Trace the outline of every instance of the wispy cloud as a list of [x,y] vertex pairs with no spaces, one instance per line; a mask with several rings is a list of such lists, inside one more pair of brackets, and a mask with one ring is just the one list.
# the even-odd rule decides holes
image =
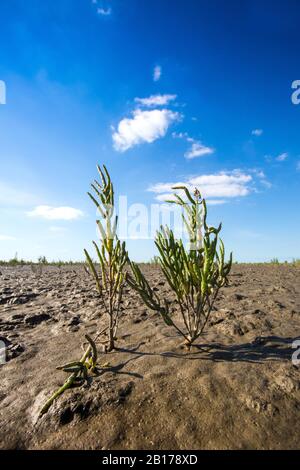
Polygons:
[[119,152],[123,152],[131,148],[136,145],[143,143],[151,143],[160,138],[164,137],[166,134],[170,125],[174,122],[180,120],[181,116],[178,112],[174,112],[167,109],[157,109],[145,111],[138,109],[133,111],[133,117],[123,119],[119,122],[117,130],[113,132],[112,136],[114,148]]
[[162,67],[160,65],[156,65],[154,68],[153,73],[153,79],[155,82],[159,81],[162,75]]
[[174,101],[177,97],[177,95],[173,94],[168,94],[160,95],[162,94],[159,94],[155,95],[151,95],[150,97],[144,98],[135,98],[135,102],[143,106],[148,107],[163,106],[167,105],[172,101]]
[[202,143],[202,142],[191,137],[186,133],[172,133],[173,137],[183,139],[190,143],[190,148],[185,152],[184,156],[188,159],[192,159],[203,156],[213,154],[216,150],[212,147],[207,146]]
[[271,163],[275,161],[279,162],[283,162],[287,160],[289,156],[288,152],[284,152],[275,157],[271,155],[265,155],[264,157],[266,162]]
[[97,12],[99,15],[106,16],[110,16],[112,13],[112,8],[106,8],[99,7],[97,8]]
[[[182,181],[174,181],[170,183],[158,183],[149,187],[148,191],[153,192],[157,201],[164,201],[172,198],[173,191],[172,187],[176,186],[185,185],[191,192],[197,187],[200,191],[202,196],[208,199],[207,203],[214,204],[224,204],[229,198],[243,197],[248,195],[252,189],[251,183],[253,182],[253,178],[250,174],[244,173],[239,170],[235,170],[231,172],[221,172],[213,174],[194,176]],[[184,198],[184,193],[179,192]]]
[[247,170],[256,176],[261,184],[267,188],[271,188],[272,186],[272,185],[268,180],[265,174],[261,169],[254,168],[249,170]]
[[184,156],[188,159],[192,159],[203,156],[213,154],[214,152],[214,148],[203,145],[200,141],[196,141],[194,142],[193,142],[190,149],[186,152]]
[[281,162],[285,161],[288,157],[288,153],[286,152],[285,152],[281,154],[276,157],[275,160]]
[[44,205],[36,206],[31,212],[27,212],[27,216],[40,218],[48,220],[66,220],[68,221],[77,219],[83,216],[83,212],[81,210],[66,206],[56,207]]
[[252,131],[252,135],[257,136],[261,136],[263,133],[263,129],[255,129],[253,130]]
[[12,241],[16,240],[16,238],[12,236],[1,234],[0,235],[0,241]]

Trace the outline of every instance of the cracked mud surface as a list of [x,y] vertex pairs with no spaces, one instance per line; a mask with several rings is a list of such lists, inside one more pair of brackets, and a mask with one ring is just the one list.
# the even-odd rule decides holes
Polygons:
[[[66,375],[55,369],[57,365],[77,359],[82,355],[81,345],[86,333],[92,335],[105,324],[105,316],[92,281],[81,266],[59,268],[50,266],[34,273],[29,267],[0,267],[0,339],[6,346],[7,363],[0,366],[0,448],[75,449],[292,449],[300,448],[300,366],[292,365],[292,342],[300,336],[300,269],[296,265],[234,265],[229,286],[221,291],[209,326],[195,348],[187,353],[182,347],[182,340],[173,329],[166,326],[158,315],[145,307],[135,292],[126,290],[122,306],[124,315],[120,324],[118,350],[105,355],[99,346],[99,364],[107,363],[87,385],[69,390],[57,400],[46,415],[37,421],[38,412],[45,400],[64,382]],[[143,265],[143,269],[152,285],[157,287],[159,296],[173,299],[158,266]]]

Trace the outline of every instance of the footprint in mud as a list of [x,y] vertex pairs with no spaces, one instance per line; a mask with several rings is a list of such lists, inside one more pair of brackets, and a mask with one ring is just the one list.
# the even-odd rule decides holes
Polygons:
[[247,296],[246,296],[242,294],[237,293],[233,294],[232,298],[233,300],[237,300],[239,301],[247,299]]
[[125,402],[127,397],[132,393],[134,386],[134,382],[130,381],[123,387],[119,389],[118,394],[119,398],[118,402],[120,403],[124,403]]
[[25,317],[25,323],[32,326],[35,326],[41,323],[50,319],[51,318],[50,315],[49,315],[45,313],[41,313],[39,314],[29,315]]
[[24,294],[18,295],[14,294],[10,295],[2,295],[0,298],[0,304],[5,305],[22,305],[34,299],[39,295],[35,293],[27,293],[29,294]]

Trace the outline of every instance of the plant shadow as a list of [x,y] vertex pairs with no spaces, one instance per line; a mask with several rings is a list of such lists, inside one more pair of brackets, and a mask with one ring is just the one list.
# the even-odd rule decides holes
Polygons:
[[[254,341],[241,344],[230,345],[226,345],[219,343],[209,343],[198,345],[194,345],[191,352],[187,353],[184,357],[187,357],[192,360],[198,359],[203,360],[210,360],[214,362],[239,362],[258,363],[278,361],[286,361],[292,359],[292,355],[295,350],[292,346],[292,343],[299,338],[290,338],[292,337],[285,338],[274,336],[268,336],[266,337],[257,337]],[[182,357],[184,356],[172,353],[163,353],[164,356],[169,357]],[[196,352],[192,351],[196,349]]]
[[[136,357],[128,359],[129,360],[120,363],[116,365],[109,365],[104,367],[100,365],[97,365],[96,376],[96,377],[100,377],[106,373],[110,372],[114,374],[123,375],[127,375],[136,378],[143,379],[143,375],[134,372],[126,371],[121,370],[128,365],[131,362],[137,359],[143,355],[142,353],[138,353]],[[137,348],[136,348],[130,352],[134,352],[138,349]]]
[[218,342],[214,342],[199,344],[194,344],[190,351],[175,352],[171,351],[159,353],[151,353],[139,351],[141,344],[132,349],[122,348],[120,351],[139,356],[158,356],[168,358],[173,358],[187,360],[210,360],[214,362],[237,362],[260,363],[278,361],[286,361],[292,359],[292,355],[295,350],[291,344],[300,337],[291,338],[293,337],[265,336],[267,337],[257,337],[254,341],[240,344],[228,345],[222,344]]

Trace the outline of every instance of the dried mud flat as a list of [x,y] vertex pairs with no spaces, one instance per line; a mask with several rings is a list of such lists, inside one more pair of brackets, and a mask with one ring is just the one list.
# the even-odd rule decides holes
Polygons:
[[[235,265],[230,276],[230,285],[221,292],[208,329],[195,348],[188,352],[183,349],[181,339],[172,328],[166,327],[158,315],[146,308],[135,293],[127,289],[123,303],[124,314],[119,333],[118,350],[109,354],[99,354],[99,364],[109,363],[84,387],[69,390],[55,402],[46,415],[37,420],[40,406],[65,379],[66,374],[55,370],[56,366],[80,357],[84,333],[92,334],[106,322],[93,283],[82,267],[46,267],[40,276],[28,267],[0,267],[0,339],[7,344],[7,363],[0,366],[0,447],[6,449],[295,449],[300,447],[300,367],[292,364],[292,342],[300,336],[300,267],[287,265]],[[162,297],[170,298],[170,292],[157,266],[144,265],[143,269]]]

